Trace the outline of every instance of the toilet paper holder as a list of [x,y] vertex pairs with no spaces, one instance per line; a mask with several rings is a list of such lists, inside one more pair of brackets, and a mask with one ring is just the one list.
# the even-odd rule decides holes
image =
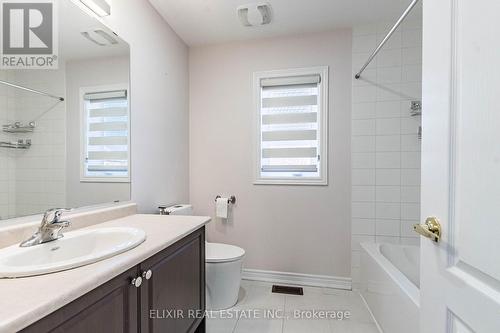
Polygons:
[[[228,200],[228,204],[235,204],[236,200],[236,197],[233,195],[229,197]],[[219,196],[218,194],[215,198],[215,201],[217,201],[217,199],[221,198],[220,194]]]

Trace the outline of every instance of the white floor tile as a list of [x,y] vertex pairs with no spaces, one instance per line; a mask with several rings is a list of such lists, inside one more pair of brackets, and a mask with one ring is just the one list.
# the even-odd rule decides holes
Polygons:
[[288,319],[284,320],[283,327],[283,333],[330,333],[331,329],[330,330],[330,325],[328,320],[313,320],[301,319],[303,320],[297,319]]
[[237,322],[236,318],[232,319],[212,318],[207,318],[206,323],[206,332],[209,333],[231,333],[233,332]]
[[[235,307],[237,309],[271,309],[284,310],[285,296],[282,294],[271,293],[272,284],[264,285],[254,284],[256,285],[250,285],[242,288],[245,294],[242,298],[239,299]],[[240,291],[240,296],[242,294]]]
[[[304,292],[303,296],[272,293],[272,283],[249,281],[244,280],[241,285],[240,296],[237,305],[228,311],[233,311],[256,310],[259,315],[254,318],[244,316],[239,319],[233,318],[222,318],[215,316],[207,319],[207,333],[243,333],[247,332],[272,333],[359,333],[367,333],[378,332],[369,312],[361,298],[359,292],[327,288],[303,287]],[[341,312],[349,311],[350,317],[342,320],[310,318],[311,317],[296,318],[293,311],[305,311],[309,313],[315,310],[323,310],[328,311],[330,316],[332,311]],[[286,315],[285,319],[273,319],[261,314],[270,312],[264,310],[272,310],[285,311],[278,314]]]
[[355,321],[349,320],[342,320],[340,321],[330,321],[331,329],[331,333],[379,333],[375,323],[363,323]]
[[255,332],[262,333],[282,333],[283,328],[282,325],[284,320],[279,320],[273,319],[275,320],[263,319],[242,319],[244,318],[238,320],[235,328],[234,333],[257,333]]

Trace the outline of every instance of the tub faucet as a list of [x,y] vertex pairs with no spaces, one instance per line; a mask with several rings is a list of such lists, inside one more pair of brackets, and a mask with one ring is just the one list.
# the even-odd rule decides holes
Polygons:
[[54,208],[46,211],[43,216],[42,221],[37,231],[29,238],[21,243],[19,247],[28,247],[48,242],[53,241],[59,238],[63,237],[61,230],[66,227],[70,226],[70,221],[60,221],[61,216],[64,212],[68,212],[73,209],[59,208]]

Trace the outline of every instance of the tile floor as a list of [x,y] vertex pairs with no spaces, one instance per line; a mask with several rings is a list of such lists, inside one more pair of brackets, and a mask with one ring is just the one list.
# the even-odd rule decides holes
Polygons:
[[[241,285],[239,301],[234,308],[220,312],[212,312],[207,321],[207,333],[243,333],[247,332],[260,333],[379,333],[377,328],[369,312],[360,296],[357,292],[325,288],[304,287],[304,296],[277,294],[271,292],[272,283],[267,283],[243,280]],[[350,315],[349,319],[338,320],[331,317],[342,315],[345,311],[349,311]],[[297,313],[302,313],[305,318],[294,318]],[[325,315],[326,312],[330,318],[319,319],[318,316]],[[316,310],[316,318],[307,318],[313,316],[313,310]]]

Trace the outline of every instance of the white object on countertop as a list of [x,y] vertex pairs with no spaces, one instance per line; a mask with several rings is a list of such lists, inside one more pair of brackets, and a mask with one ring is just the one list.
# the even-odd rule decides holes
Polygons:
[[228,215],[228,205],[229,207],[228,201],[229,203],[228,198],[220,197],[216,199],[216,217],[220,218],[227,219]]

